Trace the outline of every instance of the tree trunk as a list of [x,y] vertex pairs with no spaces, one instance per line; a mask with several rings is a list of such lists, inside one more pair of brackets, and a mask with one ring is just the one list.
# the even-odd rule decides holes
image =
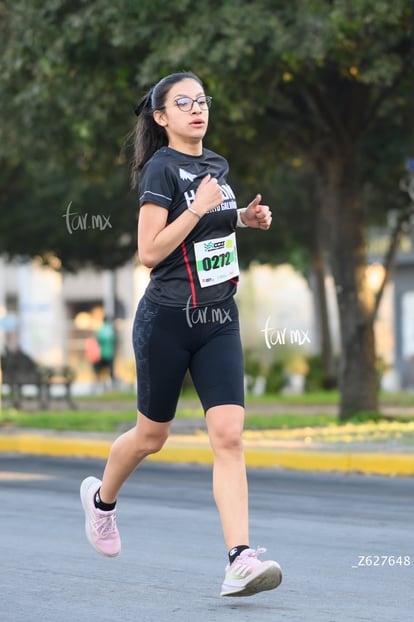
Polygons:
[[319,323],[321,355],[324,378],[323,383],[323,388],[327,390],[332,389],[337,385],[336,369],[333,351],[330,327],[326,290],[324,262],[322,253],[320,249],[314,248],[313,255],[313,269],[315,281],[315,292],[317,304],[317,318]]
[[323,388],[327,390],[337,387],[337,373],[332,343],[326,287],[326,230],[323,206],[320,203],[314,176],[312,176],[309,186],[309,191],[312,209],[314,216],[312,220],[312,259],[315,287],[316,309],[317,320],[319,325],[322,366],[324,377],[323,384]]
[[355,177],[352,162],[344,157],[338,156],[325,159],[318,163],[318,187],[322,209],[328,225],[327,231],[330,262],[335,282],[340,324],[341,355],[338,373],[339,377],[340,403],[339,418],[344,421],[359,412],[378,412],[376,363],[373,313],[375,301],[367,286],[366,275],[366,258],[362,209],[353,181]]

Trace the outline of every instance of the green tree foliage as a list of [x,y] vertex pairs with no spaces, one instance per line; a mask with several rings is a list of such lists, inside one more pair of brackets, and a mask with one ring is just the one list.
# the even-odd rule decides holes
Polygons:
[[[115,7],[108,2],[18,1],[0,4],[0,48],[2,60],[0,83],[0,99],[3,119],[0,128],[0,193],[1,205],[0,228],[0,249],[10,254],[40,255],[46,258],[57,253],[65,269],[76,269],[87,263],[106,268],[120,265],[133,256],[136,249],[136,196],[129,191],[129,174],[122,148],[133,120],[135,55],[143,53],[135,40],[134,49],[126,50],[119,32],[112,28]],[[86,227],[69,233],[65,213],[70,202],[73,211],[82,216]],[[98,225],[104,215],[110,223],[103,232]],[[135,6],[135,14],[130,17],[137,22],[139,8]],[[128,8],[126,2],[123,18],[127,21]]]
[[[0,136],[2,205],[8,205],[7,228],[19,231],[23,222],[36,220],[43,247],[58,250],[61,244],[74,248],[72,263],[85,261],[59,224],[63,210],[70,201],[85,214],[90,212],[90,195],[95,196],[97,205],[111,194],[112,178],[115,186],[111,215],[119,224],[104,236],[85,234],[82,239],[97,265],[108,256],[98,248],[107,236],[115,248],[129,232],[135,196],[128,196],[127,169],[120,152],[126,136],[133,123],[132,106],[147,87],[168,71],[190,67],[201,74],[214,98],[209,144],[231,159],[233,180],[243,205],[259,190],[274,209],[274,228],[266,237],[256,232],[239,236],[243,260],[280,261],[288,257],[305,270],[312,242],[308,222],[313,210],[306,184],[309,153],[330,136],[337,120],[366,126],[365,105],[347,105],[354,91],[362,90],[373,83],[378,87],[377,103],[400,74],[401,64],[407,63],[408,2],[397,1],[390,9],[387,3],[361,2],[285,2],[271,1],[245,2],[208,0],[194,12],[189,2],[100,0],[93,2],[17,0],[0,3],[1,95],[2,122]],[[407,135],[403,112],[407,109],[405,94],[401,91],[381,109],[381,131],[371,134],[357,168],[364,190],[365,205],[376,206],[372,211],[376,218],[384,202],[378,202],[378,187],[390,178],[387,196],[391,202],[401,195],[393,191],[393,176],[381,174],[391,161],[398,175],[402,164],[401,147]],[[15,192],[21,195],[22,187],[29,187],[31,219],[15,217]],[[2,249],[20,252],[16,239],[4,236]],[[119,262],[131,255],[133,248],[120,244]],[[20,179],[18,190],[9,183],[9,174]],[[40,184],[49,187],[37,196]],[[388,106],[387,124],[382,122]],[[29,211],[27,198],[23,209]]]

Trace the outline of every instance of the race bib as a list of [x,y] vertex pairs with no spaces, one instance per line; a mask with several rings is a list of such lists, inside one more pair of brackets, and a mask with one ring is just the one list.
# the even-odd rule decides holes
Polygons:
[[197,273],[201,287],[207,287],[224,282],[239,275],[239,269],[237,253],[236,239],[235,232],[230,235],[225,237],[194,243],[194,245]]

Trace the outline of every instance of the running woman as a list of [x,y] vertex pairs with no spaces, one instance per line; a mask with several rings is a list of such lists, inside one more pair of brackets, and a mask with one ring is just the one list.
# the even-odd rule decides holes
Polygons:
[[88,477],[81,483],[80,495],[86,518],[86,535],[91,545],[102,555],[115,556],[120,553],[121,544],[115,518],[115,505],[122,485],[147,455],[158,452],[167,440],[176,409],[185,373],[189,369],[204,410],[210,443],[214,454],[213,491],[221,522],[228,558],[220,596],[245,596],[276,588],[282,580],[281,568],[276,561],[262,561],[257,558],[265,549],[251,549],[249,542],[248,507],[248,490],[242,438],[244,419],[243,361],[237,308],[234,300],[239,272],[235,234],[236,226],[268,230],[272,222],[269,207],[261,204],[260,194],[244,209],[238,209],[234,194],[227,181],[228,165],[224,158],[203,147],[203,139],[207,131],[211,97],[205,94],[201,80],[191,72],[179,72],[164,77],[149,92],[137,109],[138,120],[135,132],[135,157],[133,165],[133,183],[139,182],[139,199],[138,248],[140,261],[151,270],[150,281],[138,307],[133,328],[133,342],[138,376],[138,410],[136,426],[118,438],[112,445],[102,479]]

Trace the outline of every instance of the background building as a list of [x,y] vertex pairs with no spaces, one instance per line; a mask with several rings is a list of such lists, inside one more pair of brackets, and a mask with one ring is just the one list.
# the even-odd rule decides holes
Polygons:
[[[132,261],[116,271],[83,270],[76,274],[65,274],[43,265],[37,260],[22,262],[6,262],[3,258],[0,262],[0,331],[1,349],[18,346],[40,363],[51,365],[70,364],[76,371],[75,393],[84,393],[90,391],[94,378],[92,367],[85,357],[85,341],[101,324],[105,313],[114,319],[117,337],[115,372],[122,386],[135,387],[135,368],[131,336],[132,324],[137,304],[145,289],[150,271]],[[312,292],[308,281],[288,264],[275,267],[255,265],[241,275],[238,299],[244,348],[268,364],[274,357],[302,359],[319,351],[320,339]],[[377,354],[384,364],[383,388],[393,390],[400,388],[414,388],[414,246],[412,238],[405,237],[401,246],[392,279],[386,288],[376,323]],[[378,286],[384,270],[377,261],[382,257],[387,241],[386,235],[376,232],[370,247],[371,264],[368,270],[368,279],[374,291]],[[327,285],[331,332],[335,351],[339,350],[339,333],[334,286],[331,279],[327,277]]]

